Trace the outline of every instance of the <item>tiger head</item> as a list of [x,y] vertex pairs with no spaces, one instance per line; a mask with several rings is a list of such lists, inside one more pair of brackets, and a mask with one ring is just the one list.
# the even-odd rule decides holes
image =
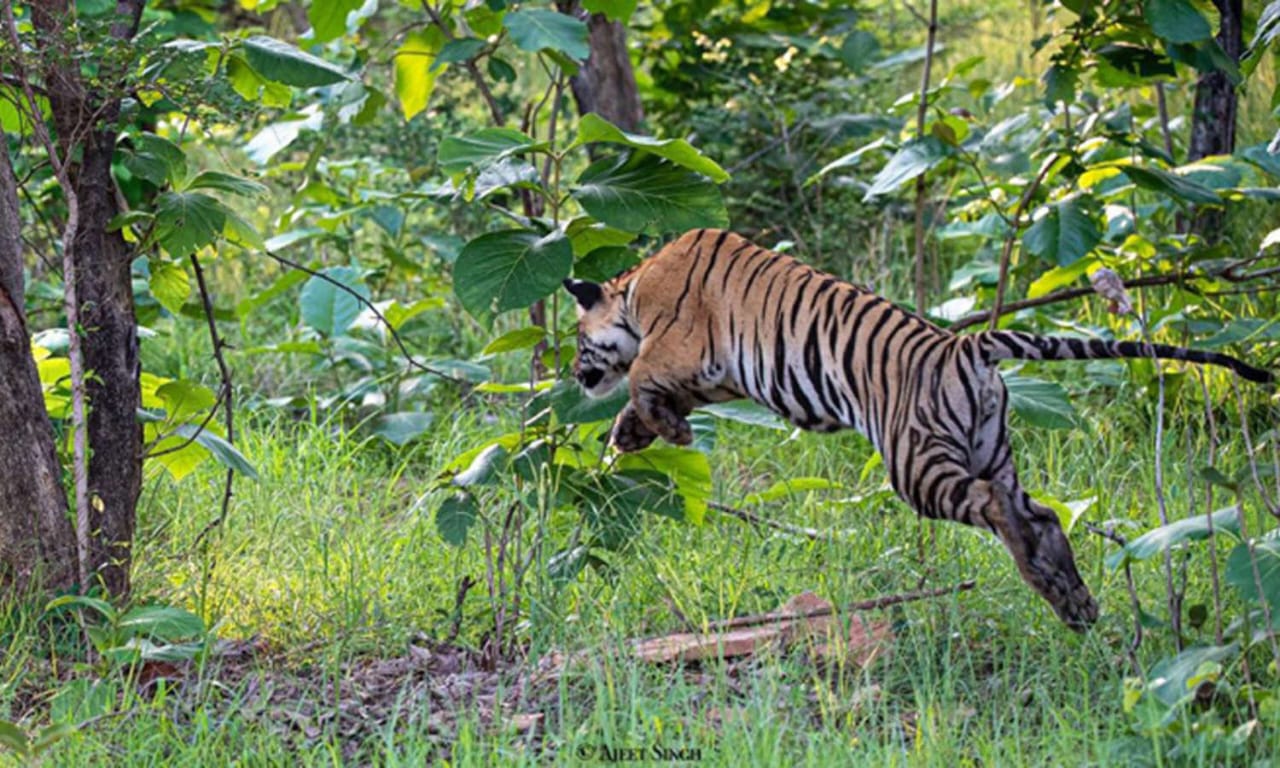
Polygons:
[[624,379],[639,351],[640,336],[634,326],[625,302],[624,291],[618,290],[608,284],[603,285],[588,281],[567,279],[563,285],[576,298],[579,323],[577,353],[574,363],[574,375],[587,395],[594,398],[604,397],[614,390]]

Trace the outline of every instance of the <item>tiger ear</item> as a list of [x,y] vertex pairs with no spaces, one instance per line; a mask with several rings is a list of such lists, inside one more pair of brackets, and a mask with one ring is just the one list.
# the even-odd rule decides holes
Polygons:
[[567,291],[573,295],[583,310],[589,310],[603,298],[603,290],[600,284],[584,280],[564,279],[563,284]]

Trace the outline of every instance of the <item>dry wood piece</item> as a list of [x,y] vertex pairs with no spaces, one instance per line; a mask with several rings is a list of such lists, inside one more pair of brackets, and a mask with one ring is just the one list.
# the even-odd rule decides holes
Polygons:
[[785,649],[803,642],[814,657],[828,661],[845,660],[863,667],[889,648],[892,634],[887,621],[871,622],[855,612],[842,618],[832,604],[809,591],[792,597],[779,611],[733,619],[727,631],[711,631],[704,633],[679,633],[638,641],[633,646],[635,654],[641,660],[652,663],[686,662],[710,658],[731,658],[750,655],[768,649]]
[[[802,644],[813,660],[825,663],[850,663],[862,668],[892,648],[893,635],[888,621],[873,621],[860,614],[864,611],[970,590],[976,582],[969,580],[957,585],[883,596],[849,604],[840,608],[808,591],[793,597],[776,611],[713,622],[702,632],[684,632],[630,641],[629,652],[640,660],[654,664],[696,661],[711,658],[740,658],[768,650],[785,650]],[[569,667],[599,656],[599,649],[584,649],[573,653],[554,652],[540,659],[531,680],[541,682],[558,677]]]

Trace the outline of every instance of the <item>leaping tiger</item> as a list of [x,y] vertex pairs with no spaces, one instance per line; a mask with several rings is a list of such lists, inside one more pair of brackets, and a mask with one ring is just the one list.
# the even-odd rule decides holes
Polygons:
[[998,330],[959,336],[862,288],[721,230],[698,230],[686,234],[636,267],[603,284],[567,279],[564,286],[576,298],[579,327],[574,375],[589,396],[605,396],[629,375],[630,399],[613,424],[612,442],[621,451],[641,451],[659,436],[676,445],[690,444],[693,435],[686,417],[697,405],[739,398],[756,400],[801,428],[826,432],[851,427],[868,437],[882,456],[895,492],[921,515],[982,527],[995,533],[1011,553],[1022,576],[1073,630],[1082,631],[1097,621],[1098,607],[1076,568],[1072,551],[1055,512],[1033,500],[1019,484],[1006,431],[1007,391],[997,369],[998,361],[1154,357],[1222,365],[1255,382],[1271,383],[1273,374],[1222,354],[1159,344],[1077,339]]

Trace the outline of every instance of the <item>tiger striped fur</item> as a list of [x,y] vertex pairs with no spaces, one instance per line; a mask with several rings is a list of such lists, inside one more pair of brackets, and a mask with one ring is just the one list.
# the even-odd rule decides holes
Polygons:
[[1085,340],[997,330],[957,336],[871,292],[724,231],[698,230],[685,235],[636,267],[603,284],[565,280],[578,305],[579,329],[574,374],[589,396],[604,396],[629,375],[631,398],[615,421],[611,440],[620,451],[640,451],[659,436],[674,444],[688,444],[693,437],[686,417],[697,405],[739,398],[752,398],[805,430],[828,431],[852,427],[868,437],[882,456],[894,490],[921,515],[977,526],[995,533],[1013,556],[1024,579],[1047,600],[1065,623],[1081,632],[1096,620],[1099,609],[1079,574],[1056,513],[1032,499],[1018,483],[1006,430],[1007,391],[997,370],[999,360],[1157,357],[1223,365],[1252,381],[1269,382],[1272,374],[1225,355],[1157,344]]

